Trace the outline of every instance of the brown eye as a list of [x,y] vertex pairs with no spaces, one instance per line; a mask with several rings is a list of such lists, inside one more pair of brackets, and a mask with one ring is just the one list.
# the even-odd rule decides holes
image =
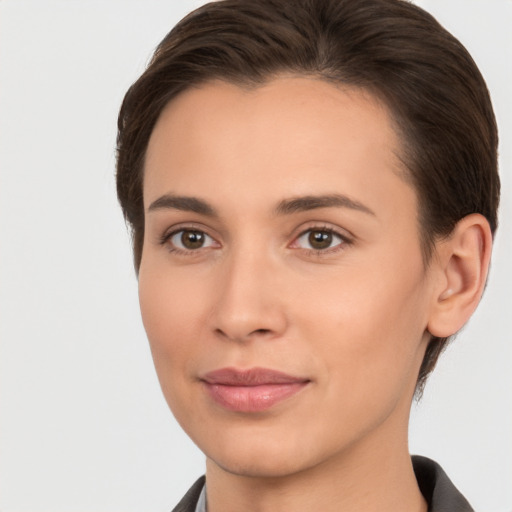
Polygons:
[[216,242],[208,235],[202,231],[191,229],[182,229],[182,230],[175,232],[169,239],[170,244],[173,249],[188,251],[192,251],[208,247],[212,247]]
[[308,250],[323,251],[340,247],[346,243],[349,243],[344,237],[329,229],[309,229],[301,234],[294,243],[294,247]]
[[183,231],[181,235],[181,242],[184,247],[188,249],[197,249],[203,246],[205,239],[204,233],[197,231]]
[[310,245],[313,249],[320,250],[329,248],[331,245],[333,240],[333,236],[332,232],[320,231],[310,231],[308,237],[308,241]]

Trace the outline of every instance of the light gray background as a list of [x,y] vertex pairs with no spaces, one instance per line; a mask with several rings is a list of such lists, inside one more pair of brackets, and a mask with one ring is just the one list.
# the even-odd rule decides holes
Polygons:
[[[0,509],[4,512],[128,512],[169,511],[204,468],[203,458],[175,423],[161,396],[138,311],[136,281],[132,270],[129,243],[115,197],[113,174],[116,114],[125,90],[142,71],[154,47],[176,21],[203,1],[0,0],[0,395]],[[508,0],[425,0],[420,2],[466,44],[486,77],[492,93],[501,133],[501,170],[503,185],[500,231],[495,246],[491,277],[484,301],[472,321],[446,353],[428,386],[422,403],[413,409],[410,450],[437,459],[476,508],[483,512],[512,511],[512,315],[510,255],[512,251],[512,100],[512,2]]]

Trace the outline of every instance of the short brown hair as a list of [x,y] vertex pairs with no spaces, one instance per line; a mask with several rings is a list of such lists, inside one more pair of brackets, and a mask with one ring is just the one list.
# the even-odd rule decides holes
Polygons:
[[[480,213],[486,217],[494,234],[496,228],[500,186],[497,171],[497,128],[490,97],[484,80],[467,50],[429,14],[405,0],[222,0],[207,4],[188,15],[174,27],[158,46],[147,69],[126,93],[119,115],[117,146],[117,191],[124,215],[132,231],[135,268],[139,269],[144,237],[144,215],[142,185],[145,153],[151,133],[162,110],[180,92],[194,85],[217,79],[248,86],[262,84],[283,71],[314,77],[333,83],[340,83],[368,90],[386,104],[392,116],[403,147],[402,158],[418,197],[420,230],[425,261],[429,261],[434,241],[449,234],[460,219],[471,213]],[[429,344],[419,373],[417,390],[421,391],[448,339],[433,337]]]

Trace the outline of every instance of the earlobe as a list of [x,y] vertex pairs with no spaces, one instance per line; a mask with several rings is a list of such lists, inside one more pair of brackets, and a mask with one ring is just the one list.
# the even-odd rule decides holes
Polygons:
[[467,322],[479,303],[486,282],[492,247],[492,237],[488,221],[481,214],[471,214],[460,220],[449,237],[439,242],[436,248],[437,257],[435,270],[438,274],[437,284],[434,290],[431,313],[427,328],[432,335],[441,338],[453,335]]

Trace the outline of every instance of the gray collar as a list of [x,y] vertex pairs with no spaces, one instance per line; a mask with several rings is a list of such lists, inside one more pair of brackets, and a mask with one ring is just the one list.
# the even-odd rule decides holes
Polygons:
[[196,505],[195,512],[207,512],[206,501],[206,485],[204,485],[199,496],[199,498]]

